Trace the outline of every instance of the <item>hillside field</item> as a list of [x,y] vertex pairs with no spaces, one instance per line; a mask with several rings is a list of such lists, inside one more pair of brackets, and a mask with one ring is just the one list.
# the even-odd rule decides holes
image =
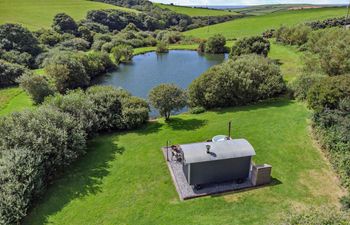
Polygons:
[[52,22],[54,16],[58,13],[64,12],[71,16],[76,20],[79,20],[85,18],[86,14],[89,10],[98,9],[117,9],[127,11],[132,11],[137,12],[136,10],[120,7],[103,3],[90,1],[86,0],[0,0],[0,24],[7,23],[18,23],[22,24],[28,28],[32,30],[36,30],[42,28],[47,28],[51,26]]
[[322,8],[320,9],[312,9],[298,10],[278,12],[260,16],[255,16],[247,17],[209,26],[210,27],[204,27],[188,31],[183,34],[196,37],[203,38],[207,38],[213,35],[218,33],[222,34],[227,38],[237,38],[241,37],[254,35],[258,35],[270,28],[277,28],[282,25],[292,25],[304,22],[318,20],[322,20],[328,18],[346,16],[346,8]]
[[153,3],[156,5],[164,9],[168,9],[175,12],[188,15],[191,16],[215,16],[232,15],[239,14],[237,13],[232,11],[232,12],[224,10],[209,9],[201,8],[195,8],[187,6],[181,6],[165,4],[157,3]]

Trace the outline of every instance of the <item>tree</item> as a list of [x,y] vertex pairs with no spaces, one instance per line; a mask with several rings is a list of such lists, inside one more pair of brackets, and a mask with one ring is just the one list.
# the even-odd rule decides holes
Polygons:
[[45,98],[46,97],[54,94],[54,91],[49,82],[46,76],[42,75],[33,74],[32,72],[27,72],[18,79],[18,81],[21,87],[22,88],[30,95],[35,104],[39,104],[43,102]]
[[162,41],[161,41],[157,43],[156,49],[156,53],[165,53],[169,52],[168,46],[166,42]]
[[275,96],[281,93],[285,90],[285,84],[279,68],[277,65],[265,57],[254,54],[250,55],[244,55],[239,57],[235,60],[229,60],[219,65],[212,67],[192,82],[189,88],[189,97],[191,106],[201,106],[207,108],[222,107],[242,105]]
[[226,51],[226,46],[225,48],[226,43],[226,39],[223,35],[219,34],[213,35],[215,36],[210,37],[206,43],[206,45],[205,52],[208,53],[216,54],[221,53],[225,53]]
[[80,87],[86,87],[89,83],[90,79],[83,65],[78,56],[73,53],[67,52],[59,52],[45,62],[45,71],[48,76],[53,79],[56,88],[59,92],[63,93],[69,89],[74,89]]
[[40,53],[41,49],[38,45],[38,41],[37,40],[29,30],[25,28],[18,24],[2,24],[4,25],[0,25],[0,49],[3,49],[7,51],[14,50],[21,52],[26,52],[32,55],[33,56],[35,56]]
[[133,48],[131,46],[127,45],[119,45],[113,48],[112,48],[111,52],[114,58],[117,63],[124,62],[130,62],[132,60],[133,54]]
[[16,64],[10,63],[0,59],[0,87],[3,87],[13,85],[17,83],[16,81],[26,70],[23,66]]
[[170,116],[173,111],[177,111],[181,109],[187,105],[187,96],[185,92],[180,88],[173,84],[162,84],[152,89],[149,94],[149,100],[152,106],[158,110],[161,116],[165,117],[166,120],[169,120]]
[[56,31],[60,33],[65,33],[76,34],[78,28],[76,23],[73,18],[65,13],[59,13],[54,17],[53,21],[52,28]]
[[233,46],[230,53],[230,57],[236,57],[245,54],[255,54],[262,55],[266,57],[267,57],[268,53],[270,50],[270,44],[269,40],[259,36],[254,36],[252,37],[248,37],[238,40]]

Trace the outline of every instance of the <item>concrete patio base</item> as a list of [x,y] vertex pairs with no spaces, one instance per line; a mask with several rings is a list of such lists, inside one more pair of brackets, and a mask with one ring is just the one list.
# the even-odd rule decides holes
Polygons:
[[203,186],[198,190],[194,189],[193,187],[189,185],[186,179],[182,169],[182,163],[172,160],[170,150],[169,153],[169,161],[167,161],[167,153],[166,148],[161,148],[164,156],[175,186],[181,200],[185,200],[193,198],[217,194],[227,192],[244,189],[254,187],[251,181],[251,176],[246,180],[243,183],[229,182],[213,184],[210,184]]

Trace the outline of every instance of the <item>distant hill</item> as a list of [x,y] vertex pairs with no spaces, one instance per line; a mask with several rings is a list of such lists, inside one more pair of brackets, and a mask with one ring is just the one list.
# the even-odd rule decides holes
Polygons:
[[57,13],[64,12],[71,16],[76,20],[79,20],[84,18],[89,10],[98,9],[117,9],[125,11],[132,11],[137,12],[136,10],[125,8],[103,3],[90,1],[86,0],[0,0],[0,24],[7,23],[18,23],[22,24],[31,30],[35,30],[41,28],[46,28],[51,26],[53,18]]
[[191,16],[216,16],[233,15],[237,14],[236,12],[229,10],[210,9],[197,7],[183,6],[173,5],[157,3],[153,3],[156,5],[164,9],[168,9],[177,13],[185,14]]

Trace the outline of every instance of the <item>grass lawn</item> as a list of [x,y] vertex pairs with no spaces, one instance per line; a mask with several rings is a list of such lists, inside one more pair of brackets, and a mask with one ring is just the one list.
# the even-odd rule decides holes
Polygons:
[[177,13],[185,14],[191,16],[215,16],[232,15],[239,14],[235,12],[233,12],[222,10],[211,9],[199,8],[195,8],[187,6],[183,6],[173,5],[166,4],[154,3],[155,4],[161,8],[166,9],[168,9]]
[[222,34],[227,38],[237,38],[247,36],[255,35],[259,35],[266,30],[272,28],[277,28],[281,25],[290,25],[297,24],[303,22],[316,20],[320,20],[332,17],[340,17],[346,15],[346,8],[322,8],[320,9],[312,9],[298,10],[288,11],[273,13],[261,16],[255,16],[238,19],[231,21],[210,26],[209,27],[209,33],[208,31],[208,27],[204,27],[188,31],[183,34],[187,35],[202,38],[207,38],[213,35],[218,33]]
[[[288,100],[281,99],[274,101],[262,103],[258,105],[233,108],[196,115],[185,114],[177,116],[168,124],[161,121],[151,122],[142,129],[132,131],[100,136],[89,143],[88,154],[67,170],[67,173],[53,183],[43,198],[25,219],[24,224],[156,224],[209,224],[270,224],[292,209],[300,210],[308,206],[328,205],[336,205],[343,192],[339,187],[334,175],[318,150],[314,147],[308,132],[307,118],[309,114],[304,105]],[[200,142],[218,134],[226,134],[228,120],[233,121],[233,136],[248,139],[255,148],[257,155],[253,160],[257,163],[270,163],[273,167],[273,185],[243,192],[231,193],[180,202],[160,149],[168,139],[173,143],[181,143]]]
[[36,30],[42,28],[47,28],[51,26],[52,22],[54,16],[58,13],[64,12],[71,16],[76,20],[79,20],[85,18],[86,14],[89,10],[98,9],[118,9],[126,11],[132,11],[137,12],[136,10],[120,7],[115,6],[108,4],[97,2],[85,0],[17,0],[0,0],[0,24],[5,23],[18,23],[22,24],[28,28],[32,30]]
[[33,104],[31,100],[27,94],[21,88],[17,87],[10,87],[12,88],[8,88],[0,89],[0,116],[2,116],[11,113],[11,112],[23,110],[23,109],[32,107]]

